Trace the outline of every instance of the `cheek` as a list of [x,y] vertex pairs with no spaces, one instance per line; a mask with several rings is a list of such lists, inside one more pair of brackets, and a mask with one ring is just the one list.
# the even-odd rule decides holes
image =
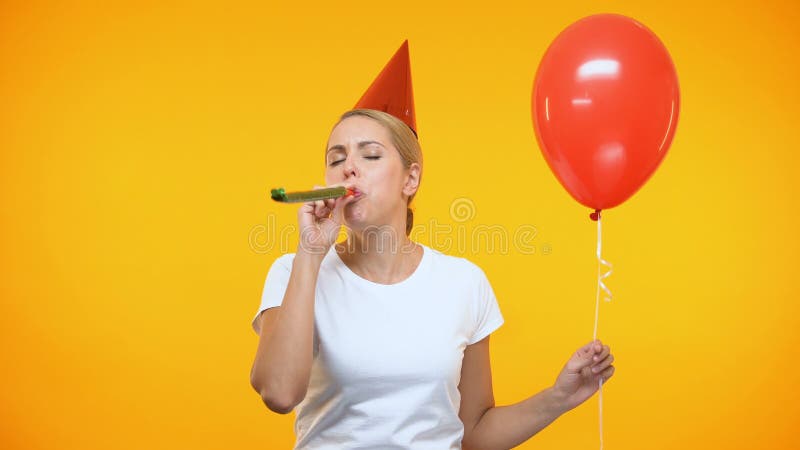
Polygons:
[[[337,176],[337,175],[337,171],[331,170],[327,166],[324,172],[324,180],[326,185],[329,185],[336,182],[340,181],[341,176]],[[338,173],[341,174],[341,170]]]
[[369,174],[372,182],[376,184],[380,184],[385,192],[388,194],[398,185],[399,180],[399,176],[396,170],[391,167],[383,167],[379,170],[377,170]]
[[402,176],[394,171],[388,170],[383,173],[376,176],[375,183],[379,183],[381,187],[381,196],[386,205],[398,202],[402,199]]

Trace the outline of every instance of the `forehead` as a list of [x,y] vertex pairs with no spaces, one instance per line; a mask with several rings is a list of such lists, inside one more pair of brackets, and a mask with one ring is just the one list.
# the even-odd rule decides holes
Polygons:
[[378,122],[370,118],[362,116],[351,116],[341,121],[332,131],[328,141],[329,145],[344,144],[354,141],[361,141],[370,140],[377,141],[388,146],[390,143],[390,136],[388,130]]

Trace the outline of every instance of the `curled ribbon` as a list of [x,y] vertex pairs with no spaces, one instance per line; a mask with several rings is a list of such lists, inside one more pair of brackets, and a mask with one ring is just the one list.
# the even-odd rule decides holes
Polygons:
[[[597,242],[596,255],[598,262],[597,294],[596,299],[595,322],[593,336],[593,340],[596,340],[597,336],[597,331],[599,312],[599,303],[601,290],[605,293],[604,301],[609,302],[612,300],[613,296],[610,290],[603,281],[613,273],[613,265],[601,257],[602,249],[602,228],[600,211],[596,211],[593,215],[593,218],[596,217],[597,225]],[[607,271],[603,272],[603,267],[608,267]]]

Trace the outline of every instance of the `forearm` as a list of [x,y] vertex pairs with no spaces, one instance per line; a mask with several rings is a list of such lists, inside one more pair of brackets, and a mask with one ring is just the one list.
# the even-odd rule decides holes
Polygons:
[[269,398],[274,403],[289,408],[304,397],[308,383],[313,356],[314,301],[317,278],[321,261],[319,257],[298,252],[294,259],[288,285],[277,316],[271,327],[262,327],[253,374],[254,384],[265,399]]
[[469,440],[462,443],[464,450],[482,450],[509,449],[521,444],[543,429],[566,411],[554,397],[550,387],[518,403],[511,405],[489,408],[468,435]]

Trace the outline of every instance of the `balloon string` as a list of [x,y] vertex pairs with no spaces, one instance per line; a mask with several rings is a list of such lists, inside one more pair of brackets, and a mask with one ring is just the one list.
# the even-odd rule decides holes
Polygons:
[[[595,320],[594,324],[593,341],[597,339],[597,333],[601,290],[605,293],[604,301],[610,302],[612,298],[612,293],[605,284],[603,280],[611,275],[613,268],[612,264],[602,258],[601,254],[602,248],[602,235],[601,216],[600,211],[596,211],[597,223],[597,244],[596,255],[598,262],[596,299]],[[602,390],[603,382],[602,377],[599,380],[599,390],[598,394],[599,406],[599,428],[600,450],[603,450],[603,419],[602,415],[603,407],[603,401]],[[603,265],[609,269],[605,272],[602,271]]]

